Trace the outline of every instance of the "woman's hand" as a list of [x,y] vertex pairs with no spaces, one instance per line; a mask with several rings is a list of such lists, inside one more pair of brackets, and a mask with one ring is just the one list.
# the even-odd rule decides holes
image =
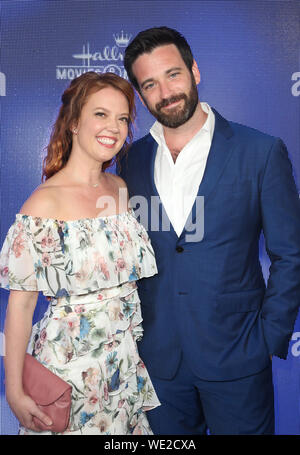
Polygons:
[[32,324],[32,317],[36,304],[38,295],[38,291],[23,291],[11,290],[7,310],[5,325],[5,342],[6,352],[4,358],[6,395],[8,403],[22,426],[34,431],[43,431],[33,421],[33,416],[37,418],[48,425],[49,423],[48,417],[43,413],[32,399],[24,393],[22,381],[22,374],[25,354],[31,332]]
[[45,431],[38,427],[33,421],[33,417],[37,418],[47,425],[51,425],[52,423],[51,419],[44,413],[42,412],[36,404],[28,395],[23,394],[20,396],[11,398],[7,396],[7,401],[16,417],[19,421],[21,425],[30,430],[38,432]]

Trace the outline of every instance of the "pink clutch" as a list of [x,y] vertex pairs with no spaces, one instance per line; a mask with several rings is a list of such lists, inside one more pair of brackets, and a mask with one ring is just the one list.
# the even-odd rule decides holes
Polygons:
[[25,358],[23,372],[23,384],[24,392],[32,398],[41,410],[51,418],[53,424],[48,426],[44,424],[34,416],[33,420],[36,426],[43,430],[61,433],[67,428],[70,416],[71,400],[71,395],[72,387],[66,382],[52,372],[29,354],[25,354]]

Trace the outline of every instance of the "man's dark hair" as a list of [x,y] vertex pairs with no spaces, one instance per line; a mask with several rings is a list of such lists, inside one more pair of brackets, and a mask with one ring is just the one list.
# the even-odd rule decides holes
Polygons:
[[191,49],[185,38],[176,30],[164,26],[162,27],[157,27],[148,29],[143,31],[138,34],[126,49],[124,60],[124,65],[130,81],[137,90],[140,91],[138,83],[136,78],[132,71],[132,65],[139,56],[145,53],[150,53],[157,47],[165,45],[174,44],[180,52],[182,58],[190,72],[192,72],[193,60]]

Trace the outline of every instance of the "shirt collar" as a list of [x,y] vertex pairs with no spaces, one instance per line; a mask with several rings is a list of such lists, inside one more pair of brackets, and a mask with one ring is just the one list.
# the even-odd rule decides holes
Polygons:
[[[200,102],[201,106],[204,112],[208,114],[207,118],[204,124],[201,128],[191,140],[192,140],[202,133],[204,131],[208,132],[210,137],[210,142],[213,136],[215,123],[215,116],[210,106],[204,102]],[[150,133],[157,143],[161,146],[166,146],[163,129],[163,127],[157,120],[150,129]]]

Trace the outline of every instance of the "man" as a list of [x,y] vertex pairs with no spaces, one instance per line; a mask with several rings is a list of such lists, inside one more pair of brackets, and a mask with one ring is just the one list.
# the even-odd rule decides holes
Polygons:
[[[197,85],[200,81],[199,71],[186,39],[175,30],[161,27],[140,32],[126,50],[124,64],[129,77],[144,104],[157,120],[147,136],[135,142],[122,166],[122,176],[127,183],[130,196],[142,196],[148,200],[148,230],[157,259],[158,275],[140,282],[139,290],[142,306],[144,337],[139,347],[140,353],[148,368],[162,405],[148,414],[154,434],[205,434],[208,428],[212,434],[274,434],[274,412],[271,356],[285,358],[300,303],[300,208],[298,195],[286,149],[281,140],[224,119],[206,104],[198,101]],[[259,240],[262,230],[271,262],[269,281],[266,288],[259,261]],[[163,213],[170,221],[170,230],[164,228]],[[153,203],[155,197],[160,199],[163,209]],[[159,226],[152,220],[159,216]]]

